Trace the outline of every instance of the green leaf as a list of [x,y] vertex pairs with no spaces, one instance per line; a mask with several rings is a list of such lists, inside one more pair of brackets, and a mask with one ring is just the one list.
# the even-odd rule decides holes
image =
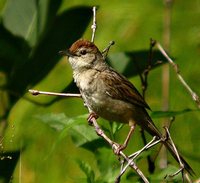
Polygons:
[[1,22],[2,10],[4,9],[6,2],[6,0],[1,0],[0,3],[0,24]]
[[[167,165],[169,166],[160,172],[161,173],[151,175],[150,178],[151,182],[155,182],[159,181],[159,182],[164,180],[165,179],[167,183],[168,181],[172,182],[182,182],[181,173],[177,175],[170,178],[170,177],[167,176],[171,175],[177,171],[178,171],[178,168],[172,165]],[[166,177],[166,179],[164,178]]]
[[8,0],[6,4],[6,7],[3,14],[3,22],[6,28],[7,29],[14,35],[21,37],[25,40],[32,46],[36,45],[37,42],[46,28],[48,28],[48,19],[52,19],[55,15],[56,14],[61,2],[61,0],[28,0],[30,1],[24,0],[17,0],[19,1],[12,0]]
[[109,122],[110,126],[111,124],[112,133],[114,136],[116,132],[117,133],[120,129],[122,129],[124,125],[123,123],[113,122]]
[[19,67],[21,62],[22,62],[27,59],[30,48],[23,39],[12,35],[9,31],[5,29],[5,28],[1,23],[0,25],[0,70],[5,72],[8,74],[10,74],[12,69],[13,69],[15,62],[17,62]]
[[118,175],[120,170],[120,164],[117,160],[115,154],[114,156],[113,152],[111,148],[101,148],[97,150],[99,151],[95,151],[95,154],[97,161],[98,168],[101,174],[100,175],[98,178],[98,182],[114,182],[114,181]]
[[185,110],[175,111],[154,111],[151,113],[151,117],[154,118],[160,118],[169,117],[173,117],[175,116],[184,114],[190,112],[195,112],[199,111],[198,112],[200,111],[196,109],[183,109]]
[[75,7],[77,8],[70,9],[57,16],[51,25],[51,27],[37,47],[32,51],[30,59],[22,65],[14,67],[13,73],[11,78],[10,85],[11,90],[18,91],[19,93],[23,93],[27,86],[32,86],[43,79],[48,73],[55,65],[60,59],[62,57],[58,55],[59,50],[67,48],[77,39],[81,37],[85,30],[89,22],[91,15],[91,9],[88,7]]
[[[56,131],[61,131],[59,137],[59,141],[66,137],[70,132],[70,136],[71,135],[74,142],[76,146],[84,146],[85,144],[93,141],[99,139],[99,137],[95,132],[93,128],[89,126],[86,119],[87,115],[83,115],[72,118],[67,117],[64,113],[60,113],[62,114],[47,114],[34,116],[38,119],[47,124],[52,128],[58,130]],[[71,130],[68,132],[69,128]]]
[[37,115],[35,116],[36,118],[49,125],[50,127],[59,131],[63,130],[66,126],[71,127],[71,124],[74,122],[70,121],[71,120],[67,117],[66,117],[64,113],[56,114],[49,113],[51,114]]
[[86,162],[81,160],[77,160],[77,162],[81,170],[83,171],[87,178],[87,183],[94,183],[95,181],[95,175],[94,171],[93,171],[91,166],[87,163]]
[[80,125],[80,124],[84,122],[82,121],[86,119],[86,115],[83,115],[72,118],[67,117],[64,113],[55,114],[49,113],[48,114],[38,115],[34,116],[38,119],[47,124],[52,128],[58,131],[62,131],[63,130],[65,131],[73,127],[74,126]]
[[[99,139],[99,137],[95,132],[94,128],[89,126],[87,123],[85,124],[80,124],[76,126],[73,127],[70,131],[70,133],[72,137],[72,139],[75,145],[79,147],[82,146],[83,146],[89,143],[89,142],[93,142],[95,140]],[[88,148],[90,147],[86,146],[84,147],[88,147]],[[86,123],[86,120],[85,121]]]

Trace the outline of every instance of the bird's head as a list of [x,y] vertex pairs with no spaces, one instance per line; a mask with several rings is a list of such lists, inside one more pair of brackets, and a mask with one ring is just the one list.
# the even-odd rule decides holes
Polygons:
[[61,51],[60,50],[60,54],[67,56],[71,65],[73,70],[86,68],[91,68],[95,67],[98,63],[103,61],[103,57],[101,53],[95,44],[89,41],[82,39],[80,39],[78,40],[72,44],[69,50]]

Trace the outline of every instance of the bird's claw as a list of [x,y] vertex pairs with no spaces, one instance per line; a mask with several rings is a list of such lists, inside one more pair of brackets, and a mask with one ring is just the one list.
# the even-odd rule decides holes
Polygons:
[[93,112],[91,113],[90,113],[87,119],[88,123],[88,124],[92,126],[93,124],[92,120],[93,118],[97,119],[98,117],[99,116],[95,113]]
[[114,152],[116,155],[120,155],[120,152],[126,148],[126,146],[124,144],[120,145],[122,144],[113,143],[112,147]]

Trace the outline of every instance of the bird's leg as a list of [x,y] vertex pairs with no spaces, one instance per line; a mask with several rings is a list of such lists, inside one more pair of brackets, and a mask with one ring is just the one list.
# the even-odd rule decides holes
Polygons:
[[99,116],[95,113],[94,112],[90,112],[90,113],[87,119],[88,123],[88,124],[92,126],[93,124],[93,119],[92,121],[93,117],[95,120],[98,119]]
[[118,145],[118,148],[113,152],[117,155],[119,155],[120,151],[124,150],[127,146],[132,134],[133,134],[133,133],[135,129],[135,124],[133,125],[131,125],[129,132],[123,144],[122,145]]

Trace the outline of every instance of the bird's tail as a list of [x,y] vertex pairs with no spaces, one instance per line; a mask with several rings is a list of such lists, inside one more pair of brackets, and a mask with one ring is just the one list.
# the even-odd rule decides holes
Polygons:
[[[148,126],[145,126],[145,128],[152,136],[156,136],[160,138],[163,138],[162,134],[160,132],[156,127],[150,117],[149,116],[148,122]],[[173,147],[171,142],[167,139],[165,140],[167,141],[163,141],[163,143],[178,163],[180,163],[178,159],[177,155]],[[180,159],[184,166],[184,169],[191,175],[195,175],[195,174],[192,168],[191,167],[181,155],[179,155]]]
[[[156,136],[160,138],[163,138],[163,136],[157,128],[150,117],[145,110],[146,114],[145,116],[147,117],[147,118],[145,122],[144,123],[143,122],[141,126],[146,130],[153,136]],[[165,140],[167,141],[162,141],[163,143],[178,163],[180,163],[178,159],[177,155],[173,147],[171,142],[167,139]],[[181,161],[183,165],[185,170],[191,175],[195,175],[195,174],[192,168],[191,167],[181,155],[179,155]]]

